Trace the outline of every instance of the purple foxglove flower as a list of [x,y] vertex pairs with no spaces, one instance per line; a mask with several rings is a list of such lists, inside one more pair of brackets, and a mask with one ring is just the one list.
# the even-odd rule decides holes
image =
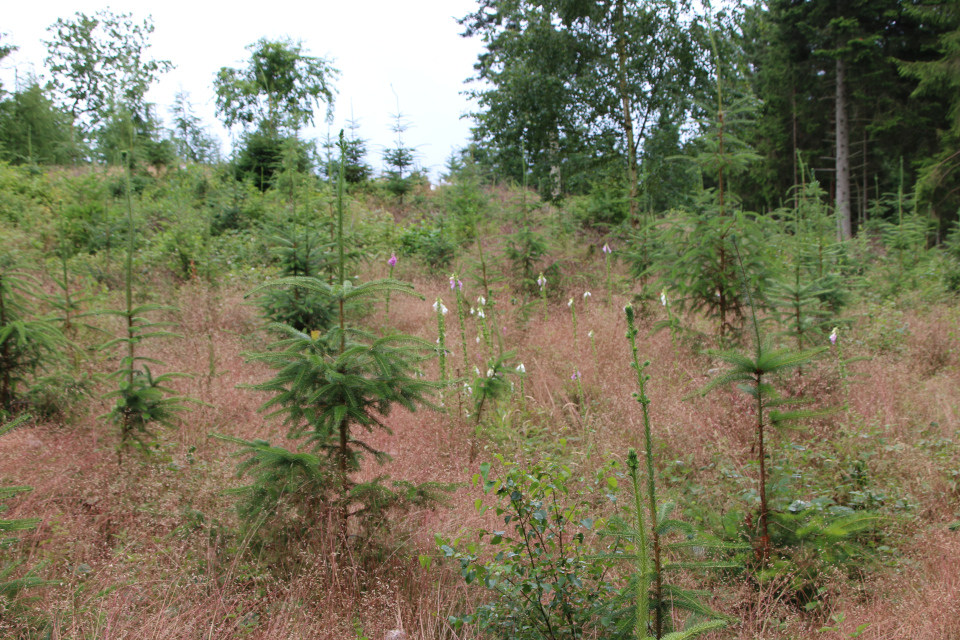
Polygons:
[[390,267],[394,267],[397,263],[397,257],[393,251],[391,257],[387,262]]

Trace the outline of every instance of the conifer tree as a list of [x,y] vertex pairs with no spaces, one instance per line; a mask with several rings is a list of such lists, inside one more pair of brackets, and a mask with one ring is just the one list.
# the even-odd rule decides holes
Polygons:
[[414,496],[424,500],[435,492],[438,486],[432,484],[416,485],[393,483],[393,489],[386,487],[379,478],[371,482],[356,482],[351,475],[360,468],[362,455],[366,452],[381,462],[388,457],[360,438],[361,432],[381,429],[390,432],[385,419],[397,405],[412,411],[421,406],[432,406],[429,398],[439,385],[419,377],[418,364],[436,355],[433,344],[410,336],[396,335],[378,338],[361,329],[348,325],[346,312],[351,303],[389,293],[420,297],[410,284],[390,279],[377,280],[355,285],[347,274],[348,254],[344,229],[344,177],[346,158],[346,140],[340,132],[340,178],[337,182],[336,231],[337,262],[334,285],[318,277],[290,276],[257,287],[249,295],[274,287],[296,287],[328,297],[335,303],[337,322],[326,333],[316,330],[308,334],[285,325],[271,325],[284,336],[272,346],[273,350],[250,355],[251,360],[265,363],[277,371],[273,378],[250,388],[274,394],[261,408],[271,415],[284,415],[291,439],[303,439],[317,455],[317,464],[328,464],[336,483],[336,509],[342,543],[346,543],[349,517],[383,510],[383,504],[400,504]]
[[14,402],[18,395],[18,387],[49,363],[62,359],[61,352],[69,344],[62,332],[48,319],[30,319],[30,308],[28,297],[37,297],[42,291],[40,283],[30,276],[17,269],[14,257],[7,253],[0,253],[0,414],[10,415],[14,410]]
[[130,183],[129,160],[126,164],[127,234],[128,243],[125,267],[124,309],[101,311],[102,314],[121,317],[125,325],[125,333],[99,347],[103,351],[118,346],[125,346],[125,355],[121,358],[120,368],[109,377],[118,380],[118,389],[106,394],[104,398],[117,398],[114,407],[106,416],[120,427],[120,441],[117,448],[118,464],[122,464],[123,450],[133,442],[147,446],[142,437],[152,435],[150,424],[156,423],[173,429],[178,421],[176,414],[186,409],[184,402],[197,402],[191,399],[174,395],[174,391],[164,385],[171,380],[188,374],[170,372],[155,376],[147,364],[164,364],[160,361],[143,355],[138,349],[144,340],[155,338],[176,338],[181,336],[166,330],[174,323],[150,320],[145,314],[161,311],[176,311],[175,307],[151,303],[133,305],[133,259],[136,237]]

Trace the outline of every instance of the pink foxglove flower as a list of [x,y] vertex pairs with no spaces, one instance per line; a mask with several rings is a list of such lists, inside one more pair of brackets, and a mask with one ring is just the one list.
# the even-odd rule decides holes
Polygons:
[[576,380],[580,378],[581,376],[580,372],[577,369],[577,371],[575,371],[573,375],[572,374],[570,380]]
[[612,249],[610,248],[609,244],[605,243],[602,249],[602,252],[608,255],[612,253]]
[[832,345],[835,345],[838,337],[839,332],[837,327],[834,327],[831,334],[830,334],[829,338]]
[[543,290],[543,289],[547,283],[547,279],[544,277],[543,273],[540,273],[537,280],[540,289]]
[[392,254],[390,258],[387,263],[392,268],[393,266],[394,268],[397,263],[397,257],[393,251]]

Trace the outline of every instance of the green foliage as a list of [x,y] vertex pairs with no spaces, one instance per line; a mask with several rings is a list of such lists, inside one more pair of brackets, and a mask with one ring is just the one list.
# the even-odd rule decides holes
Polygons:
[[718,387],[736,384],[739,389],[754,399],[759,465],[758,491],[760,498],[759,527],[756,546],[759,557],[764,560],[770,556],[771,546],[769,511],[767,500],[766,445],[765,441],[766,429],[770,426],[783,426],[801,419],[823,415],[824,411],[797,409],[783,411],[780,409],[799,404],[797,399],[781,398],[770,379],[792,368],[806,365],[827,348],[822,347],[795,352],[785,348],[775,349],[770,341],[762,339],[754,311],[753,323],[754,335],[754,352],[749,355],[737,351],[709,352],[711,356],[731,366],[725,372],[715,378],[698,392],[701,396]]
[[450,266],[456,254],[456,246],[449,238],[442,228],[420,223],[405,228],[399,239],[401,255],[419,257],[434,271],[441,271]]
[[[59,584],[55,581],[43,580],[34,574],[32,570],[18,577],[13,577],[14,572],[23,563],[19,562],[12,562],[0,568],[0,596],[3,600],[5,605],[3,615],[18,613],[21,608],[15,605],[11,607],[9,601],[13,600],[24,590]],[[32,530],[41,522],[38,518],[28,519],[0,519],[0,534],[13,533]],[[0,499],[5,500],[25,492],[31,491],[32,487],[18,486],[0,487]],[[5,435],[31,418],[25,415],[0,427],[0,436]],[[16,538],[5,538],[0,540],[0,549],[7,549],[16,542]],[[5,505],[0,505],[0,512],[7,510]]]
[[146,54],[150,46],[149,37],[153,30],[152,19],[148,18],[138,25],[132,18],[132,14],[116,14],[106,8],[90,16],[77,11],[73,20],[59,19],[47,29],[53,34],[51,40],[44,42],[49,52],[45,62],[53,77],[52,84],[60,102],[67,111],[77,118],[80,127],[96,134],[100,147],[119,149],[132,149],[129,136],[123,143],[109,139],[111,127],[116,132],[119,117],[130,125],[149,123],[153,118],[145,96],[151,85],[164,73],[174,68],[171,62],[147,59]]
[[[279,262],[281,277],[301,276],[321,278],[328,277],[332,280],[335,269],[335,257],[330,241],[324,238],[320,231],[308,225],[295,224],[287,229],[281,229],[268,240],[274,245],[270,250]],[[336,320],[337,310],[334,300],[323,292],[295,287],[292,291],[271,289],[264,292],[258,303],[266,317],[273,322],[288,325],[302,332],[313,331],[326,332]],[[351,258],[357,257],[352,253]]]
[[548,251],[548,247],[543,236],[533,231],[529,226],[525,226],[510,237],[504,255],[511,262],[513,270],[520,283],[519,289],[529,294],[535,294],[538,290],[537,277],[542,271],[541,264]]
[[58,327],[49,319],[29,319],[30,312],[27,296],[34,297],[42,295],[41,286],[35,279],[17,270],[11,254],[3,253],[0,257],[0,412],[9,416],[15,409],[14,403],[18,396],[18,385],[24,384],[39,371],[45,369],[48,364],[62,359],[62,353],[68,342]]
[[169,110],[172,119],[171,138],[179,157],[189,162],[202,163],[211,163],[219,159],[219,142],[207,129],[200,118],[194,113],[194,108],[189,99],[189,93],[181,89],[175,96],[174,103]]
[[[605,623],[616,628],[611,637],[628,639],[661,638],[665,640],[685,640],[724,627],[731,621],[702,602],[709,592],[691,590],[662,582],[661,572],[679,569],[727,569],[740,567],[739,563],[720,561],[687,561],[660,564],[661,538],[674,533],[683,533],[681,541],[662,545],[664,550],[699,551],[702,556],[706,549],[732,550],[736,547],[698,536],[692,526],[685,522],[669,519],[674,506],[670,503],[659,505],[654,513],[655,521],[648,526],[645,521],[639,459],[635,449],[630,449],[627,460],[627,475],[630,499],[624,508],[624,513],[613,516],[601,534],[616,539],[611,551],[598,557],[608,561],[628,562],[631,568],[626,584],[606,605]],[[672,610],[683,610],[690,614],[683,629],[674,632]]]
[[326,59],[307,55],[301,43],[285,38],[273,41],[263,38],[247,47],[251,55],[247,66],[242,69],[221,67],[214,82],[217,113],[228,128],[240,124],[244,129],[255,128],[271,134],[295,130],[314,121],[314,108],[326,102],[329,116],[334,102],[334,90],[331,83],[340,74]]
[[71,122],[67,114],[56,108],[45,90],[39,84],[35,78],[29,78],[24,88],[18,88],[10,98],[0,102],[0,158],[15,164],[66,164],[77,159],[80,153],[73,139]]
[[755,215],[739,211],[723,213],[715,199],[717,194],[707,194],[697,209],[669,220],[656,244],[653,271],[661,273],[657,284],[663,287],[679,309],[701,312],[718,321],[718,335],[723,339],[740,331],[739,321],[743,316],[745,299],[741,296],[741,278],[734,241],[745,259],[744,268],[750,290],[756,292],[765,289],[770,261],[766,253],[768,246],[761,224]]
[[[504,638],[557,640],[582,638],[594,628],[602,634],[601,617],[602,605],[611,588],[607,576],[609,563],[591,558],[591,549],[587,539],[597,524],[591,495],[574,476],[571,467],[547,455],[538,462],[523,466],[510,462],[498,455],[497,460],[503,468],[500,477],[491,476],[491,463],[480,464],[480,473],[473,476],[473,483],[495,498],[495,505],[486,505],[478,497],[477,506],[479,514],[492,510],[505,526],[503,530],[478,532],[478,541],[449,541],[438,537],[437,543],[444,555],[457,561],[466,584],[476,583],[491,591],[492,599],[468,615],[451,618],[450,622],[458,629],[465,624],[477,624],[481,630]],[[605,470],[600,470],[594,484],[608,490],[616,486],[616,481],[605,477]]]
[[[422,181],[422,174],[415,168],[416,148],[405,146],[403,135],[411,126],[405,115],[400,111],[398,102],[397,113],[390,116],[396,121],[391,127],[391,131],[397,135],[396,145],[392,148],[385,149],[383,153],[383,161],[387,169],[385,173],[387,189],[399,198],[400,203],[403,204],[404,196],[411,192],[416,185]],[[347,153],[348,147],[344,146],[343,154]]]
[[[118,399],[107,417],[120,427],[120,441],[117,449],[118,462],[122,463],[122,451],[132,441],[144,445],[143,437],[150,434],[149,425],[153,422],[169,427],[176,426],[176,414],[186,408],[183,402],[197,402],[188,398],[168,395],[174,392],[163,385],[166,381],[187,375],[169,372],[155,377],[145,363],[164,364],[158,360],[137,353],[137,348],[146,340],[157,338],[175,338],[180,336],[167,330],[174,323],[150,320],[145,314],[161,311],[176,311],[173,307],[150,303],[133,306],[133,261],[135,230],[133,215],[132,196],[127,188],[127,231],[128,243],[125,270],[125,308],[117,310],[104,310],[102,314],[120,317],[125,323],[124,334],[102,345],[100,351],[119,346],[125,347],[125,354],[120,361],[120,368],[108,377],[118,380],[119,388],[103,397]],[[129,167],[127,177],[129,185]]]
[[[347,260],[344,227],[344,135],[340,133],[341,163],[337,187],[336,268],[334,285],[312,276],[288,276],[257,287],[248,296],[269,288],[292,287],[319,294],[332,301],[338,310],[338,323],[324,334],[317,330],[308,335],[286,325],[272,325],[284,338],[271,345],[270,351],[249,355],[251,360],[265,363],[277,372],[273,378],[252,388],[271,393],[273,397],[260,408],[272,415],[283,415],[292,439],[304,438],[311,449],[336,468],[338,496],[336,506],[342,544],[347,542],[348,518],[379,511],[377,505],[390,497],[378,480],[357,483],[350,476],[360,468],[362,454],[366,452],[383,461],[387,456],[359,438],[359,431],[390,430],[384,421],[397,404],[413,412],[418,406],[431,406],[429,399],[438,385],[420,377],[418,365],[436,354],[432,344],[410,336],[396,335],[380,338],[346,324],[345,309],[347,305],[383,295],[389,292],[416,296],[411,285],[390,279],[377,280],[356,285],[346,275]],[[407,488],[418,496],[420,490],[411,485]]]

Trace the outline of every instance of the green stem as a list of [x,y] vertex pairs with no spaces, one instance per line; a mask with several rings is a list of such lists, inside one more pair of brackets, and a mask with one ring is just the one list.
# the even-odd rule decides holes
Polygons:
[[632,304],[625,308],[627,320],[627,337],[631,346],[632,365],[636,372],[639,391],[633,395],[641,407],[643,418],[646,454],[648,506],[652,529],[654,572],[654,590],[653,594],[655,621],[654,619],[655,637],[661,638],[663,623],[661,550],[659,533],[657,527],[657,505],[651,428],[648,404],[650,400],[645,391],[645,383],[650,377],[644,372],[650,361],[640,364],[636,342],[637,332]]

